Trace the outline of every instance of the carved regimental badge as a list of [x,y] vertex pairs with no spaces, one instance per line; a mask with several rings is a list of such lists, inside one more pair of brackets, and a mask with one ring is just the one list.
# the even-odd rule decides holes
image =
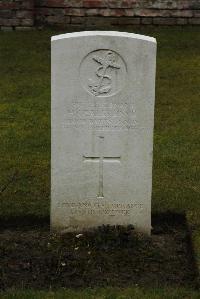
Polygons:
[[116,94],[124,87],[126,76],[126,66],[124,61],[120,55],[115,52],[111,50],[106,50],[97,50],[90,53],[84,58],[81,64],[80,69],[80,76],[83,87],[90,93],[95,96],[100,97],[106,97],[111,96]]

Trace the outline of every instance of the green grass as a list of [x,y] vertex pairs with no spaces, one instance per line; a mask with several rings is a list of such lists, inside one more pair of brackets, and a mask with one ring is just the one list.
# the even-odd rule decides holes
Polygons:
[[1,205],[0,214],[2,217],[11,216],[21,216],[31,214],[39,216],[43,216],[48,215],[49,211],[50,168],[50,44],[49,40],[51,33],[32,32],[27,34],[23,33],[0,34],[0,101],[0,124],[1,128],[0,133],[1,142],[0,153],[0,183],[1,189],[7,187],[1,194]]
[[[0,153],[0,190],[6,188],[0,195],[0,216],[22,216],[30,214],[38,216],[49,216],[50,174],[50,36],[56,34],[52,31],[30,32],[0,33],[0,136],[1,140]],[[153,212],[157,212],[169,210],[177,212],[188,211],[197,211],[199,207],[200,179],[199,164],[199,118],[200,108],[199,101],[200,71],[200,33],[197,27],[185,29],[150,29],[146,32],[142,32],[156,37],[158,42],[155,123],[154,146],[153,191],[152,201],[153,207]]]
[[[0,137],[1,141],[0,152],[0,218],[4,219],[18,216],[22,217],[32,215],[39,217],[45,217],[49,216],[50,198],[50,36],[58,33],[48,30],[43,31],[0,33]],[[200,138],[199,133],[200,105],[199,101],[200,91],[200,33],[199,27],[187,27],[183,28],[151,28],[134,31],[156,37],[158,42],[155,118],[154,151],[153,183],[152,207],[154,212],[160,212],[171,211],[181,213],[185,211],[193,232],[192,236],[197,260],[200,266],[200,183],[199,158]],[[52,293],[26,293],[20,295],[14,292],[2,294],[0,298],[71,298],[102,298],[200,298],[200,296],[188,290],[143,290],[135,288],[123,291],[116,290],[98,291],[95,295],[89,290],[82,293],[58,292],[56,296]]]

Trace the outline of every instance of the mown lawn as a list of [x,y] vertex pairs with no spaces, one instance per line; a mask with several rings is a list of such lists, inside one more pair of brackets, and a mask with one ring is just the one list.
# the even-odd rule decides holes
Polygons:
[[[0,134],[1,139],[0,154],[0,202],[1,206],[0,217],[32,215],[45,216],[49,215],[50,179],[50,36],[57,33],[52,31],[31,32],[0,33],[0,123],[1,127]],[[170,210],[175,211],[195,211],[199,209],[199,194],[200,190],[199,183],[200,176],[199,167],[199,118],[200,106],[199,102],[200,70],[200,31],[196,27],[187,29],[150,29],[142,32],[156,37],[158,42],[157,75],[154,147],[153,192],[152,202],[153,206],[153,212]]]
[[[0,33],[0,137],[1,141],[0,152],[0,218],[2,222],[7,219],[35,217],[39,219],[49,216],[50,198],[50,36],[59,33],[54,31],[44,30],[44,31]],[[200,170],[199,154],[200,144],[200,97],[200,32],[199,27],[189,27],[185,28],[152,28],[133,31],[156,37],[158,43],[155,121],[153,183],[152,208],[154,213],[170,211],[177,213],[185,213],[193,234],[192,235],[197,263],[200,263]],[[28,293],[19,295],[12,293],[2,294],[1,298],[94,298],[182,298],[200,298],[199,294],[192,296],[191,290],[142,290],[138,288],[124,291],[110,290],[106,293],[101,290],[94,295],[91,290],[76,294],[59,292],[55,297],[52,293]]]

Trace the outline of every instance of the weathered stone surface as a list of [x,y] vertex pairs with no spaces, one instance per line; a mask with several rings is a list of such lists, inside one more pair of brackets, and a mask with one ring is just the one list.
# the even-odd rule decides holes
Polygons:
[[13,14],[12,10],[7,10],[9,9],[5,10],[0,10],[0,17],[3,18],[11,18]]
[[3,26],[7,27],[14,26],[19,26],[20,24],[20,19],[12,18],[10,19],[0,18],[0,25]]
[[27,27],[29,26],[16,26],[15,29],[17,31],[27,31],[34,30],[34,27],[29,27],[31,26]]
[[196,25],[200,25],[200,18],[190,18],[189,20],[189,24]]
[[4,31],[8,32],[9,31],[13,31],[13,27],[9,26],[1,26],[1,30]]
[[86,20],[84,17],[71,17],[71,23],[74,24],[84,24]]
[[188,19],[186,18],[178,18],[177,21],[177,25],[184,25],[188,24]]
[[62,24],[66,22],[66,17],[64,16],[48,16],[47,18],[47,22],[50,24]]
[[131,18],[129,17],[123,17],[119,18],[113,18],[113,22],[112,20],[111,25],[113,24],[114,25],[120,25],[118,26],[122,25],[120,26],[127,25],[139,25],[140,23],[140,18],[138,17]]
[[19,10],[16,12],[16,16],[17,18],[21,18],[28,19],[33,18],[33,11],[27,10]]
[[[147,0],[15,0],[0,0],[0,17],[5,19],[1,24],[9,27],[11,23],[10,19],[26,19],[22,22],[22,26],[47,25],[58,25],[61,27],[67,27],[64,25],[68,24],[67,28],[72,30],[74,26],[89,26],[98,28],[107,27],[105,26],[127,25],[127,23],[149,25],[149,24],[162,25],[183,25],[190,24],[199,25],[199,20],[200,0],[155,0],[151,1]],[[16,21],[13,21],[13,26],[19,26],[15,25]],[[130,19],[126,20],[126,18],[133,18],[130,23]],[[32,22],[25,20],[32,19]],[[84,20],[79,19],[84,16]],[[88,23],[91,19],[92,24]],[[26,25],[28,21],[30,25]],[[67,19],[70,18],[71,22]]]
[[33,26],[34,25],[34,21],[31,17],[30,19],[26,18],[25,19],[21,19],[20,21],[20,25],[23,26]]
[[154,105],[155,89],[156,43],[154,38],[127,33],[99,31],[91,31],[53,36],[52,41],[52,182],[51,205],[51,228],[58,231],[69,231],[80,230],[104,224],[117,225],[124,225],[133,224],[136,229],[149,234],[151,229],[151,197]]
[[153,18],[151,17],[143,17],[141,20],[141,24],[148,25],[152,24],[153,22]]
[[158,25],[176,25],[177,23],[177,18],[168,18],[170,17],[166,18],[157,17],[153,18],[153,24]]

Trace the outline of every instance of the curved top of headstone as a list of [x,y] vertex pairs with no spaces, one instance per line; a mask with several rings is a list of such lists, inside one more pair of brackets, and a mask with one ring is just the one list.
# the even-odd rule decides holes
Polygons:
[[153,136],[156,62],[156,40],[151,37],[131,33],[111,31],[84,31],[80,32],[63,34],[52,37],[51,67],[52,75],[52,123],[52,152],[51,167],[52,171],[51,198],[51,221],[53,229],[62,232],[79,231],[102,225],[133,225],[136,230],[150,234],[151,228],[151,200]]
[[51,41],[55,41],[63,39],[72,38],[83,37],[94,36],[102,36],[119,37],[123,37],[135,39],[156,43],[156,39],[155,38],[143,35],[125,32],[111,31],[83,31],[81,32],[77,32],[62,34],[54,36],[51,37]]

